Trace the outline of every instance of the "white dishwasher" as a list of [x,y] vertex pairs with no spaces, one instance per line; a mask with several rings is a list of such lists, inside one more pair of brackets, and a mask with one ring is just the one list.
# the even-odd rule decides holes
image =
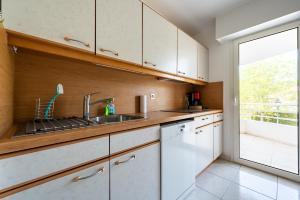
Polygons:
[[183,121],[170,124],[162,125],[161,130],[161,190],[162,188],[161,194],[162,200],[176,200],[195,183],[195,168],[196,164],[195,145],[195,137],[193,123],[193,119],[188,121]]

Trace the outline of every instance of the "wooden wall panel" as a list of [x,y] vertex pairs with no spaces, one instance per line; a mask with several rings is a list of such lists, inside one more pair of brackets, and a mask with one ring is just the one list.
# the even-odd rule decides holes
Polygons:
[[213,83],[208,83],[207,85],[199,87],[197,87],[200,91],[202,95],[202,102],[204,106],[205,107],[211,109],[223,109],[223,82],[211,82]]
[[10,51],[7,45],[7,42],[5,30],[4,30],[2,25],[0,22],[0,136],[7,132],[12,126],[13,122],[13,91],[14,71],[13,56]]
[[[83,96],[92,92],[100,92],[101,94],[93,97],[115,97],[115,102],[118,113],[134,113],[139,112],[139,102],[138,95],[156,93],[156,99],[151,101],[148,97],[149,107],[149,111],[154,111],[164,109],[174,109],[184,107],[184,97],[186,93],[192,91],[193,87],[189,84],[177,83],[166,81],[158,81],[155,77],[135,74],[127,72],[104,68],[87,63],[59,57],[47,55],[27,50],[20,50],[15,57],[16,76],[15,87],[15,118],[17,122],[20,122],[32,119],[34,115],[35,99],[39,97],[43,100],[48,101],[55,92],[57,83],[63,83],[65,94],[59,97],[55,105],[55,117],[72,116],[82,116],[82,112]],[[103,111],[97,109],[94,113]]]

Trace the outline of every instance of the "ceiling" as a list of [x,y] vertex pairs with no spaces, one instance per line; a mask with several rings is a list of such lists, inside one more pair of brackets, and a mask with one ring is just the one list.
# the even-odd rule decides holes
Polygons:
[[157,11],[181,29],[193,36],[199,33],[205,24],[212,22],[216,16],[221,15],[248,2],[252,0],[143,0],[145,3]]

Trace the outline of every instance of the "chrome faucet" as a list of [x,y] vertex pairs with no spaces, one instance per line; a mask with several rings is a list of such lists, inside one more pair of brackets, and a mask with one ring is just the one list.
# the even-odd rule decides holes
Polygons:
[[106,101],[114,102],[114,98],[112,97],[107,98],[99,99],[95,101],[91,102],[91,97],[96,94],[99,94],[99,92],[95,92],[97,93],[91,93],[84,96],[83,111],[83,118],[88,121],[90,120],[90,106],[95,104],[99,103],[108,102]]

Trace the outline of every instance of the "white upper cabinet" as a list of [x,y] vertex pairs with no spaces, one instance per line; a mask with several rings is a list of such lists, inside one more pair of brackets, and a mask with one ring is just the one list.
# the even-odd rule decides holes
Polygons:
[[197,49],[198,43],[191,37],[182,31],[178,29],[178,67],[177,74],[183,76],[189,77],[190,78],[197,79]]
[[24,1],[16,0],[2,0],[2,9],[5,20],[4,24],[5,28],[42,38],[86,50],[94,52],[95,28],[95,0],[84,0],[86,1],[78,0],[29,0]]
[[176,74],[177,60],[177,27],[172,24],[158,14],[147,6],[143,4],[143,66],[150,67],[162,71],[174,74]]
[[198,79],[204,81],[208,82],[209,72],[208,70],[209,66],[208,59],[209,61],[208,49],[207,49],[203,46],[200,44],[198,44]]
[[139,64],[142,64],[142,3],[138,0],[96,0],[96,50],[97,54],[100,54]]

